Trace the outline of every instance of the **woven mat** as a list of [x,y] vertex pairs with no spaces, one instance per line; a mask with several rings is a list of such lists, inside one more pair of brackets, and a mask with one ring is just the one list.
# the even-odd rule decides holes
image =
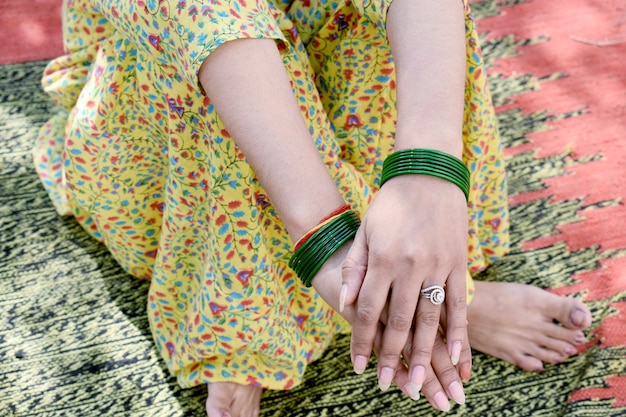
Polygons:
[[[624,75],[593,77],[581,70],[586,54],[603,57],[604,67],[612,65],[611,57],[625,50],[616,43],[605,46],[570,37],[551,15],[560,6],[518,1],[502,3],[489,0],[474,4],[490,69],[490,80],[507,152],[512,221],[512,253],[483,274],[482,279],[526,282],[585,300],[595,315],[587,344],[577,355],[540,373],[527,373],[494,358],[476,353],[473,378],[466,388],[468,400],[465,406],[454,406],[449,416],[626,416],[626,210],[623,203],[626,151],[619,139],[624,139]],[[152,342],[145,311],[148,284],[126,275],[103,247],[88,237],[73,219],[57,216],[33,169],[30,150],[39,127],[54,111],[38,85],[45,61],[0,66],[0,320],[0,416],[165,416],[204,416],[205,387],[182,391],[168,374]],[[288,392],[265,392],[262,400],[263,416],[439,416],[424,400],[415,403],[395,390],[382,394],[377,388],[374,365],[361,377],[352,373],[348,353],[349,339],[338,338],[322,359],[308,368],[305,383]],[[569,56],[558,41],[577,50]],[[513,32],[514,22],[526,22],[524,27]],[[572,59],[557,63],[561,51]],[[611,81],[622,87],[620,100]],[[612,105],[608,114],[601,106]],[[571,64],[578,55],[579,66]],[[546,29],[549,24],[559,35]]]

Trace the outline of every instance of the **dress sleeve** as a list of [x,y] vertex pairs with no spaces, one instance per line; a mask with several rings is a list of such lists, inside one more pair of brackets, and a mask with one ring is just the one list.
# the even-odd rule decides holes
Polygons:
[[[366,17],[376,25],[381,36],[386,37],[386,22],[388,10],[393,0],[352,0],[352,3],[359,13]],[[465,10],[466,18],[469,14],[469,0],[460,0]]]
[[386,38],[386,22],[388,9],[393,0],[352,0],[353,5],[361,15],[367,18],[376,25],[381,35]]
[[185,0],[104,0],[100,3],[100,11],[117,30],[122,31],[129,40],[135,44],[140,54],[149,54],[156,65],[169,67],[188,80],[196,82],[199,68],[209,54],[222,44],[231,40],[246,38],[270,38],[281,42],[285,40],[276,20],[277,10],[266,0],[203,0],[199,1]]

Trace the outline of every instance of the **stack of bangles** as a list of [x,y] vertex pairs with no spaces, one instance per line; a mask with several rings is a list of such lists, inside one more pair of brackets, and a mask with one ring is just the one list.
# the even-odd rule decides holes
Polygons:
[[301,238],[297,242],[294,247],[294,253],[289,261],[289,265],[295,272],[305,286],[310,287],[312,279],[329,257],[346,242],[355,236],[360,224],[360,220],[356,212],[350,210],[350,206],[346,204],[333,212],[307,233]]
[[[322,266],[342,245],[355,236],[360,225],[360,221],[357,213],[350,209],[350,205],[344,205],[333,212],[296,242],[289,264],[306,287],[310,287],[313,278]],[[464,194],[467,201],[469,197],[469,171],[462,161],[455,157],[440,151],[429,149],[407,149],[394,152],[383,163],[381,182],[381,187],[390,179],[398,175],[417,174],[434,176],[451,182],[459,187]]]

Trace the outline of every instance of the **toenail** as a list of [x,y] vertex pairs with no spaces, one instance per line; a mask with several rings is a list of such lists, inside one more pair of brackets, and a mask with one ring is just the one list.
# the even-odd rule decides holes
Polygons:
[[585,342],[585,336],[581,333],[576,336],[575,341],[577,344],[581,344]]
[[575,308],[572,312],[570,317],[571,323],[578,327],[582,327],[584,325],[586,316],[584,311],[578,308]]
[[565,354],[569,356],[570,355],[572,355],[576,353],[576,349],[572,346],[567,346],[565,350]]

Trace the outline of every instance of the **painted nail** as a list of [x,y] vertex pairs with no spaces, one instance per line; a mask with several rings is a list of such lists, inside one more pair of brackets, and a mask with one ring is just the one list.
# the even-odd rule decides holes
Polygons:
[[357,355],[354,360],[353,367],[356,374],[361,374],[364,372],[367,365],[367,358],[361,355]]
[[395,375],[395,373],[393,369],[389,367],[383,367],[380,372],[379,381],[379,386],[380,390],[384,392],[388,390]]
[[412,369],[412,370],[410,374],[410,383],[415,387],[417,391],[420,391],[424,382],[425,378],[425,368],[422,366],[417,366]]
[[339,311],[340,313],[344,311],[346,298],[347,298],[348,287],[347,284],[343,284],[341,288],[340,296],[339,301]]
[[581,333],[576,336],[575,341],[577,344],[581,344],[585,342],[586,340],[585,335]]
[[450,410],[450,405],[447,397],[443,392],[439,392],[434,396],[433,401],[436,407],[442,411],[446,412]]
[[472,364],[466,363],[462,365],[460,372],[460,376],[463,382],[465,382],[465,383],[469,381],[471,377],[471,365]]
[[451,355],[451,360],[452,364],[456,366],[458,363],[460,356],[462,345],[460,341],[457,341],[452,344]]
[[563,358],[559,355],[555,355],[554,359],[555,363],[559,363],[563,362]]
[[570,356],[575,354],[576,353],[576,349],[573,346],[569,345],[565,348],[565,350],[564,351],[566,355]]
[[448,388],[453,400],[458,404],[464,404],[465,402],[465,395],[463,389],[461,385],[458,381],[454,381],[454,382],[450,384]]
[[408,395],[412,400],[416,401],[420,399],[420,395],[419,390],[415,390],[416,387],[412,385],[414,384],[409,383],[404,386],[404,388]]
[[572,311],[570,318],[571,323],[578,327],[582,327],[585,323],[585,319],[586,315],[584,311],[580,309],[577,308]]

